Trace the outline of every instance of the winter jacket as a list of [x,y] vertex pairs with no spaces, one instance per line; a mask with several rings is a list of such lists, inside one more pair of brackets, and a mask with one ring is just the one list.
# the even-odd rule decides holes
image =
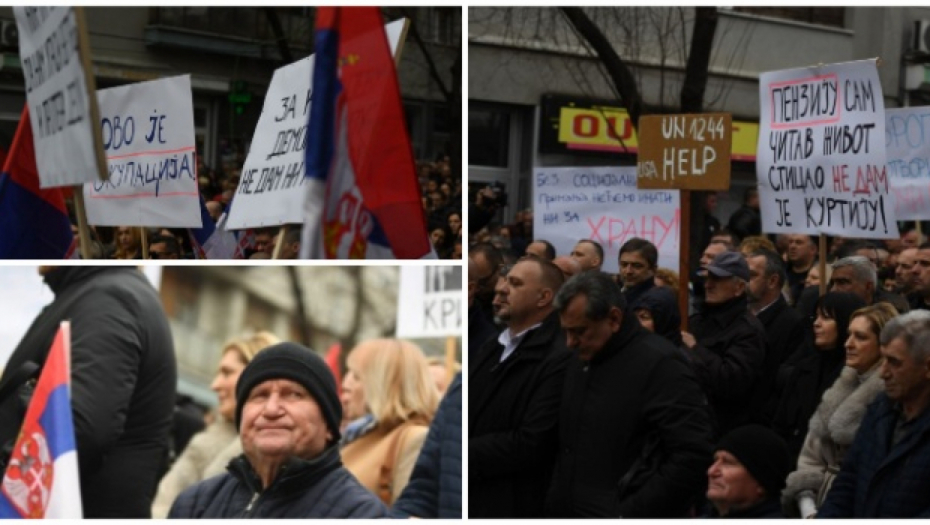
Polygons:
[[709,518],[720,519],[783,519],[786,517],[782,514],[777,498],[769,498],[749,508],[740,510],[735,510],[724,516],[720,516],[715,509],[710,512]]
[[491,338],[496,336],[499,332],[494,324],[489,320],[482,310],[481,306],[476,301],[468,311],[468,334],[469,338],[468,349],[469,362],[472,362],[483,344]]
[[798,502],[799,492],[810,491],[815,495],[815,506],[821,506],[838,472],[844,455],[851,445],[868,406],[883,389],[883,382],[879,376],[877,366],[860,377],[856,369],[845,367],[834,385],[825,392],[821,402],[810,421],[809,429],[798,462],[797,469],[788,476],[786,487],[781,495],[784,514],[789,517],[800,517]]
[[930,409],[926,409],[911,423],[912,427],[897,445],[892,446],[892,436],[898,418],[899,410],[885,393],[881,393],[868,409],[851,447],[844,457],[841,468],[823,505],[818,512],[817,518],[930,518]]
[[800,349],[791,356],[779,369],[777,384],[778,405],[771,423],[772,428],[787,442],[793,463],[797,460],[808,432],[808,425],[825,391],[832,386],[845,366],[845,350],[844,345],[848,337],[849,320],[852,312],[866,305],[857,295],[846,292],[831,292],[819,299],[825,310],[833,313],[837,328],[836,345],[831,349],[820,349],[814,346],[814,337],[811,333]]
[[684,517],[694,501],[702,495],[706,486],[706,472],[713,456],[711,423],[708,419],[705,397],[685,357],[665,339],[642,328],[635,316],[626,314],[620,328],[588,362],[573,358],[567,372],[559,416],[558,458],[546,503],[546,515],[554,517],[592,517],[609,518]]
[[626,299],[628,305],[631,305],[638,301],[640,297],[655,287],[655,283],[654,278],[650,277],[635,285],[623,289],[622,294]]
[[428,426],[425,422],[409,421],[405,424],[397,426],[389,430],[380,425],[342,448],[340,452],[344,466],[367,489],[380,497],[381,470],[390,460],[391,447],[396,444],[390,481],[389,506],[398,498],[409,479],[418,455],[428,432]]
[[681,319],[675,291],[665,286],[651,288],[639,296],[635,302],[630,303],[629,311],[634,312],[640,309],[648,310],[652,316],[655,333],[665,338],[678,348],[682,347],[681,324]]
[[709,401],[717,416],[718,437],[724,435],[731,430],[742,425],[759,421],[771,389],[772,379],[765,374],[777,372],[765,370],[766,356],[765,330],[760,321],[747,310],[747,300],[744,295],[718,305],[705,304],[701,311],[692,317],[690,326],[697,343],[692,349],[693,362],[699,379],[709,397]]
[[391,510],[392,517],[411,517],[461,519],[462,515],[462,449],[461,445],[462,419],[462,378],[461,372],[450,386],[431,425],[425,442],[418,457],[409,481],[400,498],[396,501]]
[[40,313],[21,340],[5,367],[7,371],[17,370],[25,361],[44,363],[61,320],[71,320],[71,401],[79,467],[83,512],[85,518],[148,518],[160,476],[165,472],[177,381],[175,357],[171,332],[157,293],[142,273],[134,267],[65,266],[50,270],[44,279],[56,296]]
[[558,314],[552,311],[539,327],[528,332],[515,351],[503,362],[499,361],[504,347],[495,339],[489,340],[477,355],[469,381],[469,517],[536,517],[542,515],[545,495],[555,458],[559,402],[566,368],[572,355],[566,347],[566,338],[560,327]]
[[217,454],[227,447],[233,441],[240,441],[235,425],[219,416],[209,427],[194,436],[174,463],[168,473],[159,481],[158,490],[152,508],[152,518],[161,519],[166,517],[175,499],[183,490],[197,482],[207,478],[204,473]]
[[764,364],[765,376],[768,380],[768,392],[763,410],[764,417],[762,421],[767,424],[771,421],[778,407],[778,400],[777,389],[775,384],[779,368],[804,342],[805,332],[810,323],[804,323],[801,315],[794,309],[789,306],[783,296],[779,295],[775,302],[756,315],[765,330],[766,346],[767,352]]
[[337,445],[332,445],[314,460],[292,459],[282,467],[279,474],[267,488],[263,489],[260,479],[244,455],[235,458],[230,464],[227,473],[203,481],[183,491],[173,505],[168,517],[186,519],[232,518],[378,518],[387,516],[387,509],[377,496],[367,490],[342,466]]

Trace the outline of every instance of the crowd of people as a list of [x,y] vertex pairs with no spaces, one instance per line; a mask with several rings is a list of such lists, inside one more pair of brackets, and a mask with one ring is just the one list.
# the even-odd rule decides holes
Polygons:
[[233,338],[220,349],[216,375],[211,386],[217,397],[217,407],[207,418],[174,399],[178,378],[173,336],[157,293],[136,267],[62,266],[40,268],[45,282],[56,295],[52,303],[41,312],[10,357],[0,379],[0,464],[5,470],[29,397],[32,381],[40,371],[61,321],[71,320],[71,398],[84,518],[296,518],[461,517],[461,375],[442,361],[431,363],[415,343],[391,338],[364,340],[348,352],[346,370],[298,343],[282,341],[269,331]]
[[930,243],[913,226],[896,239],[881,241],[832,237],[821,266],[817,238],[803,234],[761,236],[757,195],[752,190],[726,227],[710,222],[701,258],[688,269],[684,285],[675,271],[659,267],[658,247],[646,239],[631,238],[619,247],[616,275],[604,272],[605,249],[595,240],[581,239],[565,254],[532,232],[532,212],[520,212],[513,226],[475,223],[469,249],[468,273],[469,387],[469,513],[471,517],[710,517],[773,518],[926,517],[930,511],[925,495],[930,488],[930,258]]
[[[81,249],[76,218],[71,222],[76,256],[98,259],[196,259],[197,255],[188,229],[183,228],[115,226],[92,226],[89,232],[92,245],[87,251]],[[421,161],[417,163],[417,171],[428,235],[438,258],[462,260],[462,233],[463,219],[461,205],[462,179],[453,179],[448,156],[442,156],[435,161]],[[299,259],[302,225],[289,224],[282,227],[252,228],[243,247],[242,257],[248,259]],[[214,170],[198,159],[198,178],[199,190],[210,218],[216,223],[227,210],[240,182],[240,175],[237,169]],[[275,247],[280,240],[282,246],[275,255]]]

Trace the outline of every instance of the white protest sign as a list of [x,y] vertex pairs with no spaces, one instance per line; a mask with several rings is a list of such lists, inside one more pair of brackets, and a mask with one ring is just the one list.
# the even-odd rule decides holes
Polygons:
[[[311,90],[314,65],[314,55],[278,69],[274,73],[242,172],[227,225],[227,229],[242,229],[304,222],[303,204],[307,194],[300,189],[305,180],[305,149],[308,141],[307,130],[312,95]],[[405,22],[403,18],[385,26],[391,53],[395,55]]]
[[885,146],[885,114],[882,91],[874,60],[869,60],[765,73],[760,76],[761,109],[757,164],[763,231],[773,233],[796,233],[841,235],[845,237],[896,238],[898,233],[886,167]]
[[103,141],[108,162],[109,180],[92,182],[84,185],[88,222],[94,225],[119,226],[202,227],[196,173],[196,160],[192,97],[189,74],[112,88],[98,91]]
[[885,128],[885,138],[888,173],[895,205],[895,215],[898,220],[917,220],[930,218],[930,107],[886,109]]
[[588,239],[598,242],[604,249],[603,271],[617,273],[619,248],[627,241],[638,236],[655,244],[659,252],[659,266],[678,271],[679,266],[680,220],[680,190],[638,190],[636,167],[590,167],[548,168],[536,167],[533,178],[534,238],[547,240],[555,246],[558,255],[568,255],[579,240]]
[[93,75],[85,71],[82,56],[80,37],[84,33],[79,25],[79,13],[75,7],[13,7],[19,35],[19,51],[25,83],[26,97],[33,134],[37,167],[42,188],[73,185],[100,179],[102,157],[99,153],[99,132],[96,128],[96,108],[92,107]]
[[462,266],[451,266],[401,267],[397,327],[397,336],[403,338],[462,337],[463,306],[462,301]]

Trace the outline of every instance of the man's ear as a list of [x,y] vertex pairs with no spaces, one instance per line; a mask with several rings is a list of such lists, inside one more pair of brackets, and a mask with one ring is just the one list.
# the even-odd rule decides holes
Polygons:
[[622,310],[616,307],[611,307],[611,309],[609,310],[607,318],[612,332],[616,333],[620,328],[622,324],[624,314],[623,314]]
[[542,288],[539,293],[539,299],[537,303],[538,307],[543,307],[552,303],[554,299],[554,291],[550,288]]

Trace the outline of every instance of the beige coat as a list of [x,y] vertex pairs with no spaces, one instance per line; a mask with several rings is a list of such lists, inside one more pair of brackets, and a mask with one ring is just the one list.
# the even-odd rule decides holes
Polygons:
[[428,425],[409,422],[408,424],[397,427],[389,432],[376,428],[345,446],[341,451],[342,460],[346,468],[369,490],[380,497],[379,484],[381,467],[386,464],[386,457],[395,437],[400,440],[395,459],[391,484],[390,504],[394,503],[408,482],[420,450],[428,432]]
[[218,460],[218,456],[227,454],[227,448],[234,444],[241,451],[238,434],[233,424],[219,416],[214,423],[193,437],[167,473],[160,481],[152,507],[152,518],[166,518],[175,499],[184,489],[215,474],[223,472],[225,461],[220,472],[211,472],[208,468]]
[[860,377],[855,369],[845,366],[838,379],[824,394],[820,404],[811,419],[808,432],[798,462],[797,470],[789,475],[782,496],[782,506],[786,517],[799,517],[798,500],[799,492],[813,491],[817,509],[821,506],[838,472],[845,453],[852,444],[868,406],[883,389],[883,382],[877,373],[878,365]]

